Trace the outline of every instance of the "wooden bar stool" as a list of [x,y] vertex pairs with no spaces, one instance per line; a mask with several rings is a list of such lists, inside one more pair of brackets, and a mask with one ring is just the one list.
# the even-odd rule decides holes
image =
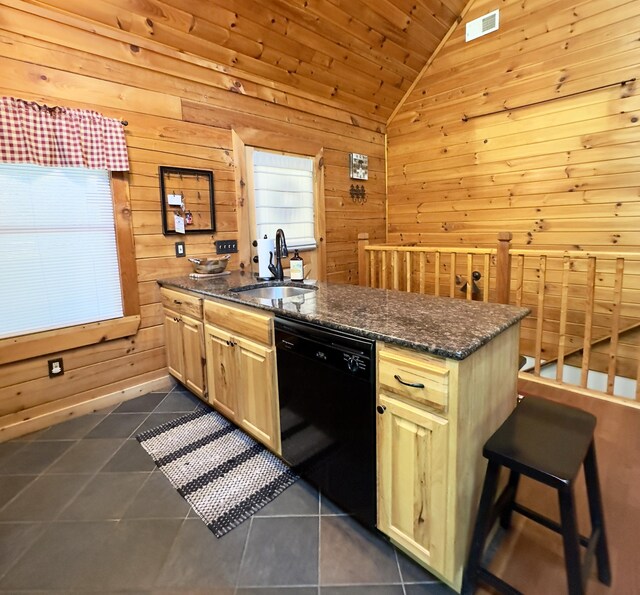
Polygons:
[[[562,535],[569,595],[583,595],[594,554],[597,561],[597,574],[600,582],[610,586],[611,577],[594,443],[595,417],[585,411],[536,397],[526,397],[484,445],[483,454],[488,463],[468,559],[464,573],[461,594],[468,595],[474,593],[478,582],[483,582],[503,594],[516,595],[521,593],[490,572],[481,563],[487,536],[498,518],[505,529],[509,528],[513,511],[521,514]],[[519,479],[522,474],[558,490],[561,520],[559,524],[515,502]],[[584,465],[592,532],[589,538],[582,537],[578,532],[574,493],[574,482],[582,465]],[[510,473],[507,485],[496,500],[500,466],[508,468]],[[586,547],[585,560],[581,563],[580,544]]]

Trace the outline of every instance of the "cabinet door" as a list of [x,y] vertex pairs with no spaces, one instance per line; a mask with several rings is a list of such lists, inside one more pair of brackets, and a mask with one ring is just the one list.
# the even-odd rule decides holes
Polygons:
[[184,363],[183,338],[180,318],[179,314],[167,309],[163,309],[164,317],[165,339],[167,362],[169,373],[181,382],[184,382]]
[[273,451],[280,455],[279,413],[277,397],[275,362],[275,352],[273,348],[268,348],[248,340],[238,338],[235,349],[237,349],[239,370],[239,396],[238,411],[239,417],[238,424]]
[[378,528],[417,557],[438,572],[444,572],[447,513],[447,420],[429,413],[419,408],[382,394],[378,402],[386,409],[378,416]]
[[208,400],[213,406],[226,416],[235,421],[237,417],[237,397],[238,393],[236,349],[234,347],[232,336],[225,331],[211,325],[205,325],[205,332],[206,362],[208,393]]
[[205,381],[205,367],[204,330],[203,323],[184,315],[181,317],[182,323],[183,353],[184,355],[184,384],[193,392],[200,397],[204,398],[206,392]]

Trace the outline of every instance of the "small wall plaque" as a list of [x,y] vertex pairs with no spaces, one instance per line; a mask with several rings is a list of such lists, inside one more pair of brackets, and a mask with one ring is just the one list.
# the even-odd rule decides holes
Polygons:
[[349,163],[350,179],[367,180],[368,178],[368,156],[366,155],[354,153],[349,153]]

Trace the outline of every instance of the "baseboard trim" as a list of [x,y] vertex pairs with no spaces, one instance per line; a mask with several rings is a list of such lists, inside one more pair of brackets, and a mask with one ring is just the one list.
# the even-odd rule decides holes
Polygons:
[[150,379],[137,385],[86,400],[81,402],[68,405],[61,404],[61,407],[33,417],[15,422],[10,422],[5,425],[0,417],[0,442],[10,440],[67,420],[71,418],[98,411],[151,392],[168,390],[176,383],[168,373],[164,372],[156,378]]

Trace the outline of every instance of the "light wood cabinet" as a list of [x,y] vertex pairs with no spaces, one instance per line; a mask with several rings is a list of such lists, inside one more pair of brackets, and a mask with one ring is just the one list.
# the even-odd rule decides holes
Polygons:
[[236,353],[234,348],[232,335],[228,332],[212,325],[207,324],[205,328],[206,361],[208,384],[208,397],[210,404],[227,417],[235,421],[237,417],[237,402],[239,391],[237,379],[239,375]]
[[271,347],[266,347],[251,341],[238,339],[236,347],[238,367],[240,371],[239,386],[239,394],[243,396],[238,412],[238,423],[257,439],[274,451],[280,453],[279,410],[278,406],[277,381],[275,362],[275,349]]
[[448,407],[449,391],[449,371],[444,364],[444,360],[429,359],[425,356],[421,358],[407,350],[395,348],[387,348],[379,351],[379,384],[380,390],[407,399],[434,411],[445,413]]
[[210,401],[213,406],[274,452],[280,454],[279,409],[278,405],[276,365],[273,328],[273,315],[238,306],[207,300],[205,304],[205,336],[207,369]]
[[482,445],[508,415],[516,404],[519,330],[516,324],[462,361],[441,358],[386,344],[378,344],[377,400],[378,528],[402,549],[455,589],[459,590],[486,463],[482,457]]
[[161,293],[163,308],[167,362],[169,373],[202,399],[206,398],[204,334],[202,318],[202,299],[191,295],[162,288]]
[[378,528],[407,550],[434,569],[442,573],[445,571],[446,528],[447,522],[446,514],[448,421],[398,399],[381,394],[378,402],[382,412],[378,417]]

